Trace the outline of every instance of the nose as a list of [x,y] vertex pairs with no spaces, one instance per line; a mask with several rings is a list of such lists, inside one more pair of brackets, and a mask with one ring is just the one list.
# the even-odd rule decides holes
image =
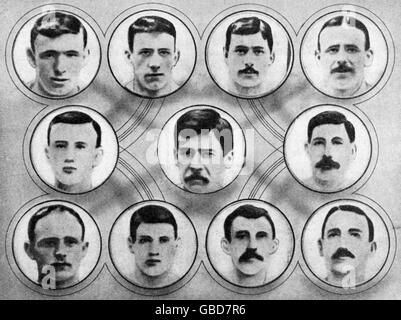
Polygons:
[[336,61],[338,65],[346,64],[348,60],[348,56],[344,49],[345,48],[340,48],[336,56]]
[[75,158],[75,152],[73,148],[69,147],[67,147],[65,153],[65,158],[64,162],[67,163],[73,163]]
[[157,243],[153,242],[149,245],[149,256],[153,257],[154,256],[158,256],[159,254],[159,247]]
[[149,68],[154,72],[157,72],[160,68],[161,62],[161,58],[157,53],[155,54],[154,54],[149,58],[148,63]]
[[65,73],[68,64],[68,60],[66,56],[64,54],[60,54],[55,58],[54,65],[54,73],[59,76]]
[[191,159],[190,162],[190,167],[193,169],[201,170],[203,166],[201,159],[201,154],[199,152],[195,152],[195,153]]
[[257,245],[256,238],[252,236],[250,236],[248,244],[248,248],[251,249],[256,249],[257,247]]
[[54,253],[57,260],[62,261],[64,261],[66,257],[67,253],[67,251],[66,253],[67,248],[62,241],[61,241],[56,248]]
[[327,143],[325,146],[324,151],[324,155],[328,157],[332,156],[332,147],[330,143]]

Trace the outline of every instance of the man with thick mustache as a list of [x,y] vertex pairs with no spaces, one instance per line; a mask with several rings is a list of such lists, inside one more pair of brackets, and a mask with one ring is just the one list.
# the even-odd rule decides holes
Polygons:
[[168,286],[175,282],[180,278],[173,272],[173,267],[177,250],[180,242],[177,223],[173,215],[167,208],[156,205],[147,205],[138,209],[132,214],[130,222],[130,235],[128,239],[128,244],[130,252],[135,255],[135,269],[134,273],[130,278],[137,284],[144,287],[153,288]]
[[368,29],[361,21],[349,16],[338,16],[326,22],[322,27],[318,35],[317,48],[315,54],[317,61],[320,66],[324,76],[322,88],[325,93],[335,97],[345,98],[358,96],[368,91],[372,87],[365,80],[365,68],[370,67],[373,61],[373,51],[370,46],[370,41]]
[[367,261],[375,252],[377,248],[377,244],[374,240],[374,226],[371,220],[364,211],[357,207],[352,205],[339,205],[330,209],[325,218],[322,226],[321,237],[318,241],[319,254],[324,257],[327,271],[326,281],[331,284],[340,287],[344,287],[355,286],[364,282]]
[[270,66],[275,61],[275,55],[273,51],[273,38],[271,28],[268,23],[256,17],[241,18],[230,24],[226,32],[226,41],[223,49],[226,63],[228,67],[230,80],[229,87],[229,91],[247,97],[257,96],[270,91],[266,88],[267,78],[267,72]]
[[237,208],[231,213],[227,217],[224,222],[224,237],[221,241],[221,246],[224,252],[231,257],[233,268],[226,277],[231,282],[244,287],[254,287],[263,285],[268,282],[268,272],[270,256],[274,254],[277,250],[279,245],[279,241],[276,237],[276,233],[274,224],[269,214],[265,209],[246,204]]
[[307,135],[307,143],[305,143],[305,149],[311,163],[312,169],[312,177],[304,181],[305,185],[317,191],[326,192],[335,192],[350,186],[352,184],[347,177],[347,172],[351,162],[355,159],[357,149],[355,143],[355,130],[352,124],[342,113],[335,111],[325,111],[318,114],[311,119],[308,124]]
[[28,236],[29,242],[24,243],[24,248],[28,256],[37,263],[38,273],[38,282],[43,288],[50,289],[59,289],[71,287],[80,281],[79,276],[79,270],[82,259],[86,256],[89,243],[84,241],[85,235],[85,226],[79,214],[71,208],[60,204],[43,207],[30,218],[28,225]]
[[208,193],[216,191],[224,187],[224,180],[225,171],[232,166],[234,153],[233,148],[233,131],[231,125],[226,119],[222,118],[218,112],[212,109],[203,108],[189,111],[182,115],[177,121],[175,129],[175,153],[176,163],[179,170],[181,184],[180,186],[185,190],[196,193]]

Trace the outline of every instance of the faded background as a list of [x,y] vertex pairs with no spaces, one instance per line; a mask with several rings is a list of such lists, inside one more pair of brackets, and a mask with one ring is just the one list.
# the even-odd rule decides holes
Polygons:
[[[121,285],[112,266],[108,250],[108,236],[114,221],[124,209],[137,202],[149,199],[165,200],[177,206],[189,216],[196,228],[199,242],[198,257],[192,275],[181,288],[156,299],[401,299],[400,253],[398,248],[391,269],[382,280],[369,290],[351,295],[342,295],[328,292],[318,287],[306,277],[297,261],[301,261],[300,238],[304,224],[313,211],[327,202],[343,198],[360,199],[388,214],[394,224],[396,236],[400,236],[401,215],[399,195],[401,191],[399,160],[401,156],[400,104],[401,70],[399,59],[389,65],[385,75],[377,88],[358,100],[339,100],[326,97],[313,88],[302,72],[299,61],[299,45],[304,32],[303,24],[317,11],[336,2],[332,1],[310,0],[306,2],[275,0],[268,1],[268,6],[285,17],[294,46],[294,65],[288,80],[273,94],[258,100],[238,100],[219,89],[211,79],[205,66],[204,49],[209,32],[218,21],[212,19],[223,11],[244,1],[159,1],[178,10],[193,34],[197,47],[197,64],[189,81],[176,93],[165,98],[151,101],[136,97],[125,90],[116,82],[109,69],[107,58],[107,46],[118,16],[131,7],[141,3],[137,1],[97,1],[69,0],[67,4],[79,8],[92,18],[85,21],[91,24],[101,40],[102,58],[99,72],[90,86],[78,95],[64,100],[41,99],[29,93],[15,75],[9,55],[14,25],[29,11],[48,2],[3,0],[0,6],[0,51],[3,55],[0,65],[0,118],[0,177],[0,282],[2,299],[45,299],[50,298],[27,287],[10,254],[12,228],[17,218],[39,201],[46,199],[64,199],[78,204],[90,213],[99,227],[102,237],[102,253],[99,264],[89,282],[74,293],[59,299],[143,299],[148,298]],[[235,293],[216,281],[205,252],[205,238],[208,226],[214,215],[230,202],[245,198],[257,198],[271,203],[282,211],[292,224],[296,239],[296,252],[287,279],[272,291],[251,295],[252,292]],[[246,134],[247,150],[246,165],[235,181],[224,189],[212,194],[202,195],[190,194],[178,188],[167,179],[158,163],[148,162],[148,157],[155,159],[157,136],[154,132],[162,127],[173,114],[185,107],[196,104],[214,105],[230,114],[244,130],[253,129],[253,134]],[[70,196],[58,193],[45,186],[36,175],[30,163],[28,148],[32,129],[44,114],[60,106],[69,104],[88,105],[101,113],[111,122],[119,137],[120,151],[118,164],[110,179],[98,189],[83,195]],[[294,118],[302,111],[314,105],[325,103],[340,104],[359,114],[363,113],[369,121],[367,125],[373,140],[373,155],[368,169],[361,181],[351,188],[339,194],[320,194],[309,190],[298,184],[285,167],[282,147],[286,130]],[[398,1],[365,1],[352,1],[371,11],[383,21],[392,35],[396,54],[401,50],[401,36],[399,32],[401,5]],[[252,1],[266,6],[266,1]]]

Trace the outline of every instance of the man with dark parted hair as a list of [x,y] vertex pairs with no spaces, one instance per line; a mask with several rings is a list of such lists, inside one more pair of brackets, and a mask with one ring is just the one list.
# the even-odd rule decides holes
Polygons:
[[31,31],[30,44],[26,51],[28,60],[31,66],[35,69],[36,75],[34,80],[26,85],[34,92],[45,97],[53,97],[62,98],[71,96],[79,92],[82,88],[80,76],[82,68],[85,66],[87,57],[90,53],[87,47],[87,31],[79,19],[72,15],[59,11],[54,11],[41,16],[36,22]]
[[322,27],[318,35],[317,46],[315,53],[316,58],[323,74],[323,82],[321,86],[324,92],[332,96],[339,97],[353,97],[364,93],[370,89],[371,85],[366,82],[365,77],[365,68],[372,66],[374,53],[371,47],[368,29],[361,21],[351,16],[345,15],[341,15],[328,20]]
[[180,52],[176,47],[176,30],[173,24],[166,19],[158,16],[145,16],[138,19],[129,27],[128,34],[128,40],[129,50],[125,51],[127,57],[133,67],[134,79],[126,85],[127,89],[142,96],[154,98],[166,95],[176,90],[179,86],[173,81],[172,72],[180,57]]
[[173,272],[173,267],[178,246],[180,242],[177,223],[173,215],[167,208],[157,205],[145,205],[134,212],[131,217],[130,224],[130,235],[128,239],[128,245],[131,253],[135,255],[135,269],[134,273],[131,277],[134,282],[140,286],[152,288],[168,286],[175,282],[180,278]]
[[324,111],[313,117],[309,122],[307,131],[307,143],[305,143],[305,149],[311,162],[312,170],[312,177],[306,180],[305,184],[315,190],[326,192],[335,192],[352,185],[347,176],[348,170],[350,165],[355,158],[357,149],[355,143],[355,130],[352,124],[342,113],[335,111]]
[[265,209],[246,204],[240,206],[227,216],[224,222],[224,237],[221,241],[221,246],[224,252],[231,257],[233,268],[227,276],[228,280],[238,285],[248,287],[253,287],[263,285],[268,282],[268,272],[270,256],[274,254],[277,250],[279,245],[279,241],[276,237],[276,233],[274,224],[269,214]]
[[355,206],[346,204],[332,207],[328,212],[325,218],[322,226],[321,237],[318,241],[319,254],[324,257],[327,273],[326,281],[335,286],[344,287],[355,286],[364,282],[367,262],[370,257],[374,254],[377,248],[377,244],[374,240],[374,226],[371,220],[363,210]]
[[29,242],[25,242],[24,247],[25,251],[29,257],[37,263],[38,273],[38,282],[44,289],[59,289],[71,287],[80,281],[79,276],[79,270],[82,259],[86,256],[89,243],[84,241],[85,237],[85,226],[79,214],[73,209],[67,206],[59,204],[45,206],[39,209],[30,219],[28,225],[28,236]]
[[222,118],[218,112],[212,109],[202,108],[200,109],[194,109],[183,114],[177,121],[175,129],[175,153],[176,163],[179,170],[181,184],[180,186],[185,190],[197,193],[207,193],[216,191],[224,187],[226,183],[225,178],[226,169],[232,168],[234,154],[233,147],[233,130],[230,124],[226,119]]
[[226,41],[223,49],[226,63],[228,67],[230,81],[229,86],[229,90],[244,96],[252,96],[262,94],[270,90],[266,86],[268,77],[267,73],[270,66],[275,61],[275,54],[273,50],[273,38],[271,28],[268,23],[256,17],[245,17],[237,20],[229,25],[226,32]]
[[69,193],[81,193],[89,191],[93,188],[92,183],[92,177],[93,169],[101,163],[103,156],[103,150],[101,146],[101,128],[98,123],[85,113],[78,111],[68,111],[58,115],[52,119],[49,125],[47,133],[47,141],[48,145],[45,149],[46,156],[53,171],[55,178],[55,187],[60,190]]

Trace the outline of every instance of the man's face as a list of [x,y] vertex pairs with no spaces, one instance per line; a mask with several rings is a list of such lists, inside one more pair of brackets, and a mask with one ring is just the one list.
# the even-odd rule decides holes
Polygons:
[[78,87],[80,80],[80,73],[83,67],[88,51],[84,49],[83,42],[83,31],[77,34],[63,34],[55,38],[50,38],[39,34],[35,41],[35,51],[29,48],[27,52],[29,63],[35,68],[36,74],[36,82],[39,90],[45,95],[49,96],[62,97],[71,95],[77,92]]
[[226,239],[222,239],[222,247],[224,252],[231,256],[232,262],[235,268],[245,276],[253,276],[264,270],[270,255],[277,251],[278,245],[278,240],[273,238],[271,226],[266,217],[260,217],[256,219],[248,219],[240,216],[234,219],[231,229],[231,243]]
[[358,275],[365,270],[366,263],[369,257],[376,248],[375,242],[369,242],[369,231],[366,217],[349,211],[337,211],[330,216],[327,222],[324,232],[324,238],[319,240],[319,248],[321,256],[325,259],[327,270],[333,274],[338,276],[345,275],[353,271]]
[[165,223],[141,223],[137,230],[135,243],[131,237],[128,239],[130,251],[135,255],[135,260],[136,266],[140,269],[142,273],[150,277],[155,277],[163,275],[170,271],[174,261],[178,243],[174,236],[174,228],[171,224]]
[[96,148],[96,143],[97,135],[92,123],[78,124],[58,123],[52,126],[50,134],[50,144],[46,149],[46,154],[55,175],[56,182],[66,186],[77,187],[82,184],[87,185],[91,180],[93,168],[98,165],[102,157],[102,148]]
[[172,70],[178,60],[178,55],[175,49],[175,40],[173,36],[167,33],[153,32],[151,33],[139,33],[135,34],[134,39],[133,52],[129,56],[131,62],[134,70],[134,78],[136,82],[142,90],[148,91],[151,96],[171,85],[172,79]]
[[231,41],[228,52],[225,52],[226,58],[226,63],[229,69],[229,75],[233,82],[240,87],[249,88],[253,88],[262,85],[267,79],[267,73],[269,66],[274,62],[274,54],[270,52],[268,45],[267,40],[263,39],[261,32],[248,35],[231,34]]
[[77,278],[81,261],[87,253],[88,243],[81,240],[83,231],[82,227],[74,216],[67,212],[54,211],[38,221],[35,228],[35,242],[29,244],[29,248],[28,255],[37,262],[39,273],[45,265],[55,268],[56,282],[66,282],[71,281]]
[[314,181],[334,188],[340,185],[344,182],[345,176],[351,162],[354,158],[356,153],[356,148],[354,143],[351,143],[345,128],[344,124],[324,124],[314,128],[311,138],[311,142],[306,144],[305,147],[311,162]]
[[193,135],[187,139],[179,134],[178,139],[178,149],[176,152],[177,164],[179,171],[181,182],[186,190],[197,193],[204,193],[213,192],[222,188],[223,185],[225,169],[231,165],[234,152],[230,151],[224,157],[222,147],[213,131],[206,130],[207,133],[203,133],[198,135]]
[[316,52],[316,56],[321,67],[324,76],[324,80],[330,91],[337,93],[344,92],[345,95],[353,95],[361,86],[365,78],[364,73],[365,68],[371,65],[373,58],[373,50],[365,50],[365,36],[363,32],[355,27],[345,26],[326,27],[321,33],[320,40],[321,51]]

